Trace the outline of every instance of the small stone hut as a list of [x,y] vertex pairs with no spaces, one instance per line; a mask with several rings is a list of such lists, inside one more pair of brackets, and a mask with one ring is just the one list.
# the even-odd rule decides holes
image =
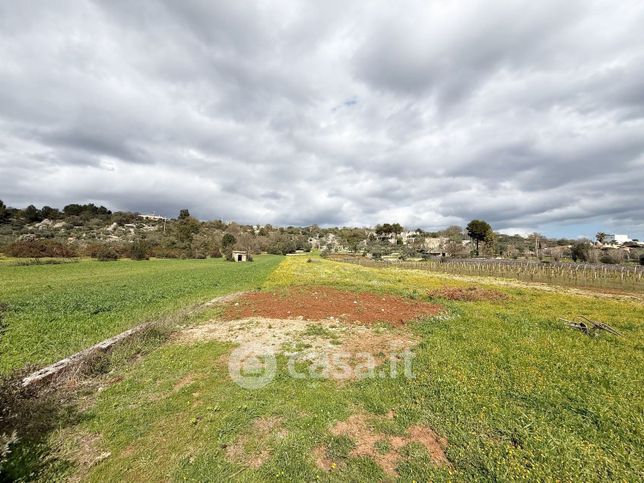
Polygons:
[[248,252],[246,251],[233,251],[232,253],[233,261],[238,262],[244,262],[248,261]]

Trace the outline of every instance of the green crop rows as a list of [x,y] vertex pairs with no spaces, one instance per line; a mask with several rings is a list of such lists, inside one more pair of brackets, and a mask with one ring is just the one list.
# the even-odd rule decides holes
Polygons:
[[164,260],[103,262],[91,261],[58,265],[12,266],[0,266],[0,307],[3,307],[0,338],[0,374],[32,363],[39,366],[53,362],[147,320],[162,316],[195,303],[238,290],[254,289],[261,285],[265,277],[280,261],[281,257],[261,256],[253,263],[240,264],[226,262],[220,259],[198,260]]

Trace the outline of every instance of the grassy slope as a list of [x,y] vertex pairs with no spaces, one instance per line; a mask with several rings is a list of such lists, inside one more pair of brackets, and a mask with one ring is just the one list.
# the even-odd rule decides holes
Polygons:
[[29,364],[43,365],[57,360],[146,320],[168,314],[180,308],[233,291],[257,288],[279,261],[279,257],[259,256],[253,264],[234,264],[219,260],[164,260],[103,262],[91,261],[59,265],[25,266],[0,266],[0,302],[9,305],[2,322],[7,330],[0,335],[0,373]]
[[[214,342],[193,345],[165,344],[149,354],[143,362],[119,369],[123,380],[106,388],[73,432],[78,435],[101,434],[99,451],[110,451],[111,457],[89,469],[90,480],[182,480],[301,481],[305,480],[370,481],[385,477],[370,459],[349,457],[351,441],[330,435],[327,428],[358,410],[381,415],[394,408],[397,417],[380,430],[398,433],[417,422],[428,424],[450,441],[447,453],[454,467],[450,470],[435,468],[422,450],[411,445],[399,470],[403,481],[550,479],[584,481],[605,479],[635,481],[644,470],[641,452],[643,427],[642,373],[643,307],[640,303],[599,299],[504,287],[511,299],[505,302],[445,302],[450,317],[421,321],[413,328],[422,339],[414,364],[415,379],[375,379],[341,385],[321,380],[301,381],[282,376],[263,389],[248,392],[231,383],[222,357],[231,347]],[[426,289],[449,284],[463,284],[422,272],[368,269],[329,262],[307,264],[301,257],[286,258],[265,285],[275,287],[296,283],[329,284],[348,288],[390,291],[423,298]],[[261,467],[253,470],[226,460],[225,447],[246,433],[257,449],[272,448],[272,457]],[[606,321],[624,332],[624,337],[601,336],[594,340],[562,326],[555,318],[581,313]],[[253,441],[252,422],[260,416],[283,416],[286,436]],[[326,443],[338,465],[329,474],[317,469],[310,449]],[[70,440],[63,431],[59,439]]]

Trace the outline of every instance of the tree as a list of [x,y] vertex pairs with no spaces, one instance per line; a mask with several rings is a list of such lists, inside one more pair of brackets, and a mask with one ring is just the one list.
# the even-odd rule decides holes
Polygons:
[[476,245],[476,256],[479,256],[479,242],[489,239],[492,233],[492,229],[490,225],[486,222],[482,220],[473,220],[467,225],[466,229],[469,237],[475,241]]
[[43,218],[50,219],[55,219],[59,218],[61,214],[59,210],[57,208],[53,208],[48,206],[44,206],[41,210],[41,214]]
[[193,236],[191,244],[192,257],[202,259],[208,256],[217,256],[221,257],[220,244],[221,236],[217,230],[202,230]]
[[361,242],[365,240],[365,234],[364,230],[357,228],[342,228],[338,235],[344,243],[354,253],[358,251],[358,247]]
[[590,242],[587,240],[582,240],[577,242],[572,246],[571,251],[571,257],[575,262],[580,261],[586,262],[591,260],[591,252],[592,248]]
[[392,233],[393,231],[392,225],[388,223],[384,223],[386,224],[380,225],[381,224],[376,225],[375,230],[376,234],[379,235],[388,235]]
[[92,203],[82,205],[74,203],[67,205],[63,208],[63,212],[66,217],[73,216],[83,216],[87,218],[98,215],[103,216],[111,215],[111,211],[103,206],[98,207]]
[[462,241],[462,234],[463,230],[462,227],[456,225],[452,225],[445,229],[437,233],[439,236],[443,236],[447,238],[451,241]]
[[180,217],[179,221],[176,223],[176,227],[177,239],[182,242],[187,243],[191,243],[193,235],[199,232],[200,226],[200,222],[188,214],[188,216],[183,218]]
[[542,241],[545,237],[538,233],[539,232],[535,232],[530,235],[529,234],[528,240],[530,240],[530,242],[534,244],[534,249],[535,257],[541,260],[542,256],[541,252],[542,246]]
[[483,253],[487,256],[495,256],[496,241],[497,239],[496,235],[491,228],[486,235],[484,239],[484,246]]
[[181,220],[183,220],[191,217],[191,216],[188,209],[181,209],[179,213],[178,219]]
[[234,245],[236,243],[236,239],[233,234],[227,233],[223,235],[222,242],[222,248],[227,248]]
[[21,212],[21,216],[29,222],[34,222],[42,220],[41,212],[34,205],[30,205]]
[[604,243],[607,237],[607,234],[603,232],[598,232],[595,236],[596,240],[601,244],[605,244]]
[[7,208],[3,201],[1,199],[0,201],[0,222],[1,222],[8,218],[8,213]]
[[465,245],[461,241],[453,240],[448,240],[447,242],[441,245],[441,250],[448,254],[451,257],[457,257],[464,258],[468,256],[469,251]]

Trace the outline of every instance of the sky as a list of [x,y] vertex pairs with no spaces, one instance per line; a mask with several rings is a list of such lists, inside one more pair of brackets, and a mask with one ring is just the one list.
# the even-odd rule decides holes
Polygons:
[[551,0],[323,1],[112,0],[108,1],[65,0],[19,1],[0,0],[0,199],[10,206],[61,206],[73,202],[94,202],[114,209],[174,216],[183,207],[199,218],[278,225],[367,226],[390,221],[431,230],[483,218],[502,233],[540,232],[550,236],[593,236],[599,230],[644,238],[644,1]]

